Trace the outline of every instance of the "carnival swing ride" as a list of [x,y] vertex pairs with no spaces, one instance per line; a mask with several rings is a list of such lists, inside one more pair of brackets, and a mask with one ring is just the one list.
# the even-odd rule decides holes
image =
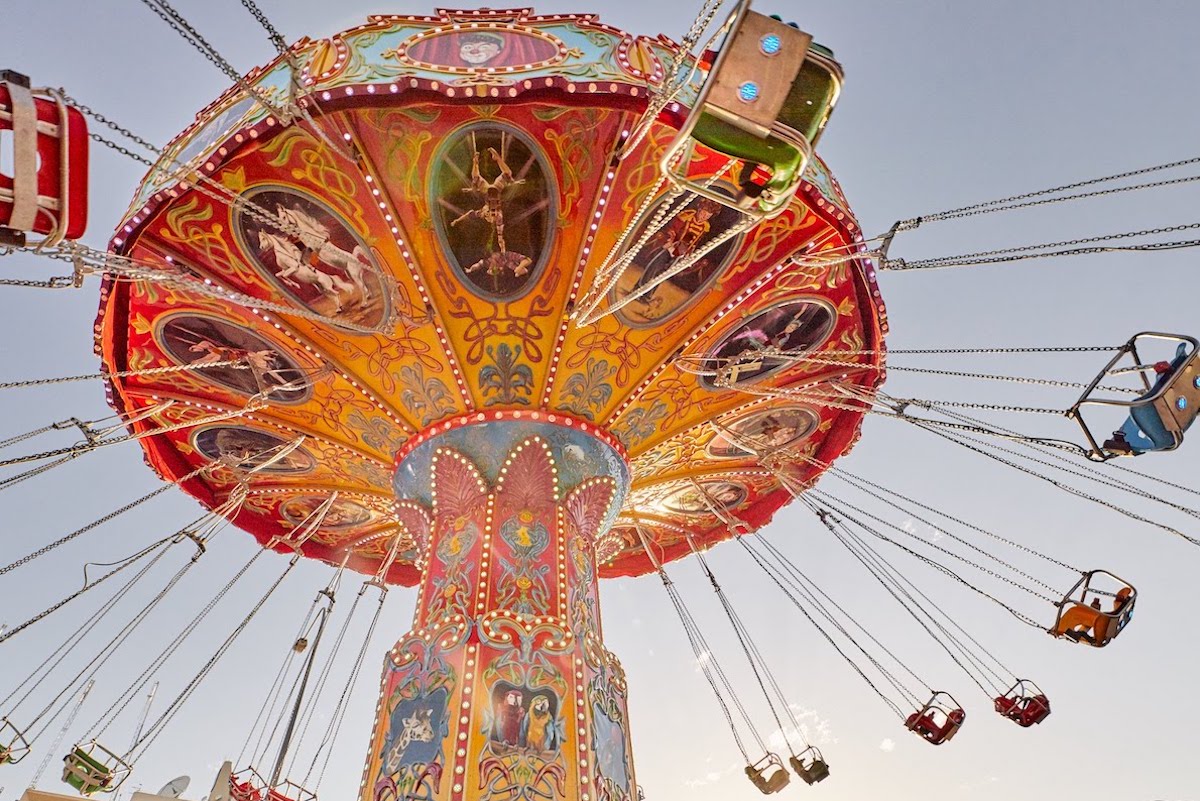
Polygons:
[[[1087,196],[1108,182],[1196,163],[1193,159],[902,221],[878,237],[863,234],[831,172],[813,152],[843,88],[839,62],[793,22],[707,0],[681,42],[628,35],[589,15],[509,10],[438,10],[431,16],[380,15],[338,35],[288,44],[253,0],[241,0],[278,50],[273,61],[243,77],[168,0],[142,1],[233,83],[162,149],[58,89],[35,89],[14,71],[0,85],[0,127],[10,133],[12,174],[0,175],[0,218],[10,263],[50,258],[73,274],[25,280],[6,269],[3,284],[66,290],[99,276],[98,375],[3,383],[5,392],[93,377],[103,381],[115,419],[58,421],[2,440],[0,491],[35,492],[45,473],[106,446],[135,441],[165,485],[85,526],[46,543],[8,535],[0,579],[176,486],[202,504],[203,515],[86,578],[84,586],[0,633],[0,648],[28,674],[0,700],[0,769],[34,755],[63,758],[63,780],[81,794],[114,793],[303,557],[334,567],[290,643],[238,764],[220,775],[212,800],[312,800],[361,671],[389,585],[418,588],[412,627],[388,653],[360,793],[363,800],[637,799],[624,672],[601,638],[598,578],[658,574],[758,790],[774,794],[795,774],[810,785],[831,776],[824,754],[805,740],[773,753],[666,567],[690,558],[710,581],[776,724],[799,734],[788,693],[716,576],[710,546],[732,538],[801,615],[918,738],[947,744],[965,723],[964,704],[929,682],[807,574],[779,537],[750,536],[793,500],[813,513],[813,530],[831,534],[1007,720],[1031,728],[1052,713],[1048,694],[1005,664],[930,597],[937,584],[913,579],[899,564],[911,557],[1061,641],[1105,648],[1129,626],[1139,594],[1115,566],[1076,566],[840,467],[868,415],[898,421],[1198,544],[1190,535],[1124,508],[1123,494],[1199,516],[1162,493],[1192,491],[1128,466],[1132,456],[1177,449],[1200,407],[1200,345],[1192,336],[1144,332],[1108,347],[893,350],[891,370],[986,382],[1008,379],[1069,396],[1055,409],[897,397],[884,392],[886,318],[876,271],[948,267],[1122,249],[1193,247],[1194,241],[1129,244],[1132,234],[908,262],[890,252],[917,225]],[[118,648],[178,588],[226,523],[250,533],[263,547],[199,608],[90,727],[74,726],[77,710]],[[165,666],[258,559],[292,555],[201,665],[124,749],[110,736],[137,697],[169,676]],[[83,245],[90,143],[105,145],[150,167],[105,250]],[[1095,375],[1049,380],[919,366],[921,357],[1095,351]],[[77,613],[84,622],[54,649],[20,636],[45,618]],[[366,576],[341,627],[325,631],[350,572]],[[1005,416],[1024,412],[1069,418],[1031,433]],[[334,705],[319,744],[302,742],[317,710]],[[357,613],[371,619],[361,644],[346,636]],[[68,431],[82,440],[12,455]],[[155,587],[144,606],[121,603],[133,587]],[[899,522],[916,519],[940,534],[930,541]],[[337,701],[331,675],[350,677]],[[1013,565],[1015,551],[1043,569]],[[313,767],[298,775],[297,749]],[[122,621],[106,641],[104,620]]]

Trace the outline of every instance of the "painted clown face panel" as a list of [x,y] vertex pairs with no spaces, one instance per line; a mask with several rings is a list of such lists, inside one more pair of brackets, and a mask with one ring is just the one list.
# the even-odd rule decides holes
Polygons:
[[559,54],[559,47],[550,39],[515,31],[483,29],[479,30],[447,32],[425,37],[409,46],[405,52],[405,60],[442,67],[464,70],[526,67],[555,59]]

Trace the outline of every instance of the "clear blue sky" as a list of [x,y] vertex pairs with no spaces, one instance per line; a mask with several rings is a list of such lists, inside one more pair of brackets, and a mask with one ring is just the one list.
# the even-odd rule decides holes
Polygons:
[[[1041,728],[1021,730],[990,712],[990,705],[799,509],[781,513],[767,534],[804,562],[818,581],[892,642],[934,683],[952,689],[968,706],[968,723],[957,740],[938,750],[917,742],[729,544],[716,550],[714,564],[788,691],[814,728],[834,771],[817,789],[788,788],[832,801],[1086,798],[1090,801],[1180,801],[1200,797],[1192,763],[1200,698],[1195,688],[1194,586],[1200,555],[1194,547],[885,421],[871,420],[847,467],[1082,566],[1106,566],[1132,579],[1143,593],[1136,624],[1109,649],[1095,651],[1055,642],[916,567],[910,569],[1005,661],[1049,690],[1055,713]],[[845,94],[821,145],[867,231],[884,231],[895,219],[1196,155],[1200,124],[1193,83],[1200,74],[1200,6],[1187,0],[1048,2],[1044,0],[782,3],[756,5],[794,19],[836,51],[848,74]],[[926,274],[885,275],[882,283],[892,322],[891,347],[1116,343],[1141,328],[1195,333],[1195,251],[1147,255],[1123,254]],[[136,1],[3,0],[3,63],[69,92],[153,141],[165,142],[225,87],[222,76]],[[649,800],[757,798],[739,769],[737,755],[657,580],[609,582],[602,591],[608,644],[629,671],[637,772]],[[234,757],[303,612],[328,571],[306,563],[144,760],[134,781],[152,790],[181,772],[194,775],[201,796],[221,760]],[[896,241],[893,256],[941,255],[1197,221],[1200,193],[1192,186],[927,227]],[[100,452],[0,495],[0,563],[74,528],[156,486],[135,447]],[[90,334],[96,303],[94,282],[79,292],[0,291],[0,380],[94,371]],[[108,561],[194,517],[194,505],[177,493],[0,582],[1,619],[12,624],[60,596],[77,581],[83,560]],[[254,550],[249,538],[230,531],[218,540],[182,595],[110,663],[73,736],[100,716],[122,679]],[[395,590],[323,789],[324,799],[349,799],[357,787],[383,652],[407,628],[412,592]],[[262,6],[288,38],[326,35],[358,23],[369,13],[427,12],[425,4],[262,0]],[[270,47],[236,0],[179,0],[178,7],[240,69],[268,59]],[[2,437],[69,416],[100,417],[106,412],[98,385],[4,393]],[[140,167],[102,150],[94,155],[91,244],[102,244],[140,177]],[[638,33],[681,33],[694,4],[563,1],[538,11],[600,11],[605,21]],[[717,608],[693,564],[672,571],[765,727],[767,718]],[[0,647],[0,694],[79,619],[66,613]],[[248,587],[223,607],[170,672],[160,697],[171,697],[252,600]],[[891,393],[1021,402],[1029,396],[986,386],[952,387],[894,374]],[[1192,486],[1197,467],[1196,442],[1178,453],[1140,458],[1137,466]],[[1091,376],[1088,359],[1031,359],[1000,368],[1077,381]],[[41,755],[0,771],[5,801],[16,797]],[[54,267],[25,257],[0,262],[2,274],[47,275]],[[109,738],[118,749],[132,736],[135,714],[119,718]],[[253,577],[261,588],[283,564],[274,556]]]

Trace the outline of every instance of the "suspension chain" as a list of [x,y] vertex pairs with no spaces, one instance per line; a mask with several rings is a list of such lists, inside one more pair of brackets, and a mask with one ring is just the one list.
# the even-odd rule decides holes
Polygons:
[[146,502],[180,484],[198,476],[211,466],[207,464],[172,482],[161,486],[141,497],[54,541],[7,565],[0,568],[0,576],[19,568],[26,564],[89,531],[98,527]]
[[923,223],[972,216],[1021,207],[1012,204],[1101,183],[1135,177],[1151,173],[1200,163],[1200,155],[1191,158],[1103,177],[1091,179],[1037,191],[1015,195],[905,220],[897,224],[899,230],[911,230]]
[[[16,388],[25,388],[83,381],[87,380],[150,376],[182,372],[189,372],[219,368],[250,369],[245,359],[239,359],[202,363],[194,363],[136,370],[109,372],[13,382],[0,383],[0,390]],[[41,433],[55,426],[36,432]],[[9,443],[5,441],[0,446]]]
[[266,32],[270,40],[280,55],[286,57],[290,54],[285,40],[266,15],[253,0],[241,0],[242,5],[255,19]]
[[908,261],[901,259],[889,259],[880,264],[881,269],[896,270],[932,269],[1005,263],[1048,257],[1084,255],[1114,252],[1166,250],[1187,248],[1200,246],[1200,240],[1184,240],[1123,246],[1106,246],[1074,247],[1080,245],[1200,229],[1200,222],[1058,242]]

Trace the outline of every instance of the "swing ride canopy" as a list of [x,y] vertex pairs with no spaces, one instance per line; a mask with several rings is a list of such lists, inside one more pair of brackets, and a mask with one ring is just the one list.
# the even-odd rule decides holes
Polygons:
[[[328,39],[300,41],[204,109],[147,174],[111,242],[111,251],[164,275],[200,275],[214,291],[199,294],[180,282],[107,278],[94,334],[107,371],[141,373],[109,380],[110,400],[138,432],[165,429],[141,440],[149,465],[172,482],[213,461],[221,465],[181,484],[209,508],[225,502],[243,470],[260,468],[236,523],[264,543],[287,535],[337,492],[315,535],[301,546],[305,555],[375,572],[400,526],[405,542],[386,580],[412,586],[427,533],[420,518],[393,507],[392,467],[418,444],[455,427],[493,419],[541,420],[578,428],[608,442],[628,460],[628,496],[598,550],[602,576],[637,575],[653,569],[631,524],[634,514],[650,523],[667,560],[689,554],[685,533],[704,546],[731,535],[711,505],[757,529],[793,497],[777,473],[800,487],[857,441],[862,413],[851,404],[808,404],[772,390],[836,382],[873,389],[881,380],[886,316],[870,268],[857,260],[823,263],[803,258],[860,249],[861,235],[837,182],[817,158],[784,213],[722,240],[692,265],[647,291],[672,262],[728,233],[742,217],[731,207],[669,190],[658,164],[695,99],[698,77],[685,85],[624,159],[615,158],[677,57],[672,41],[631,36],[581,14],[537,16],[529,9],[436,12],[434,16],[381,16]],[[824,362],[761,358],[741,371],[732,388],[686,367],[687,360],[725,360],[762,350],[854,352]],[[589,323],[576,312],[615,253],[629,262]],[[698,153],[692,161],[718,192],[733,192],[725,159]],[[225,289],[265,301],[255,310],[220,298]],[[146,375],[146,368],[215,363],[230,365]],[[301,118],[278,119],[294,91]],[[749,443],[779,455],[769,470]]]

